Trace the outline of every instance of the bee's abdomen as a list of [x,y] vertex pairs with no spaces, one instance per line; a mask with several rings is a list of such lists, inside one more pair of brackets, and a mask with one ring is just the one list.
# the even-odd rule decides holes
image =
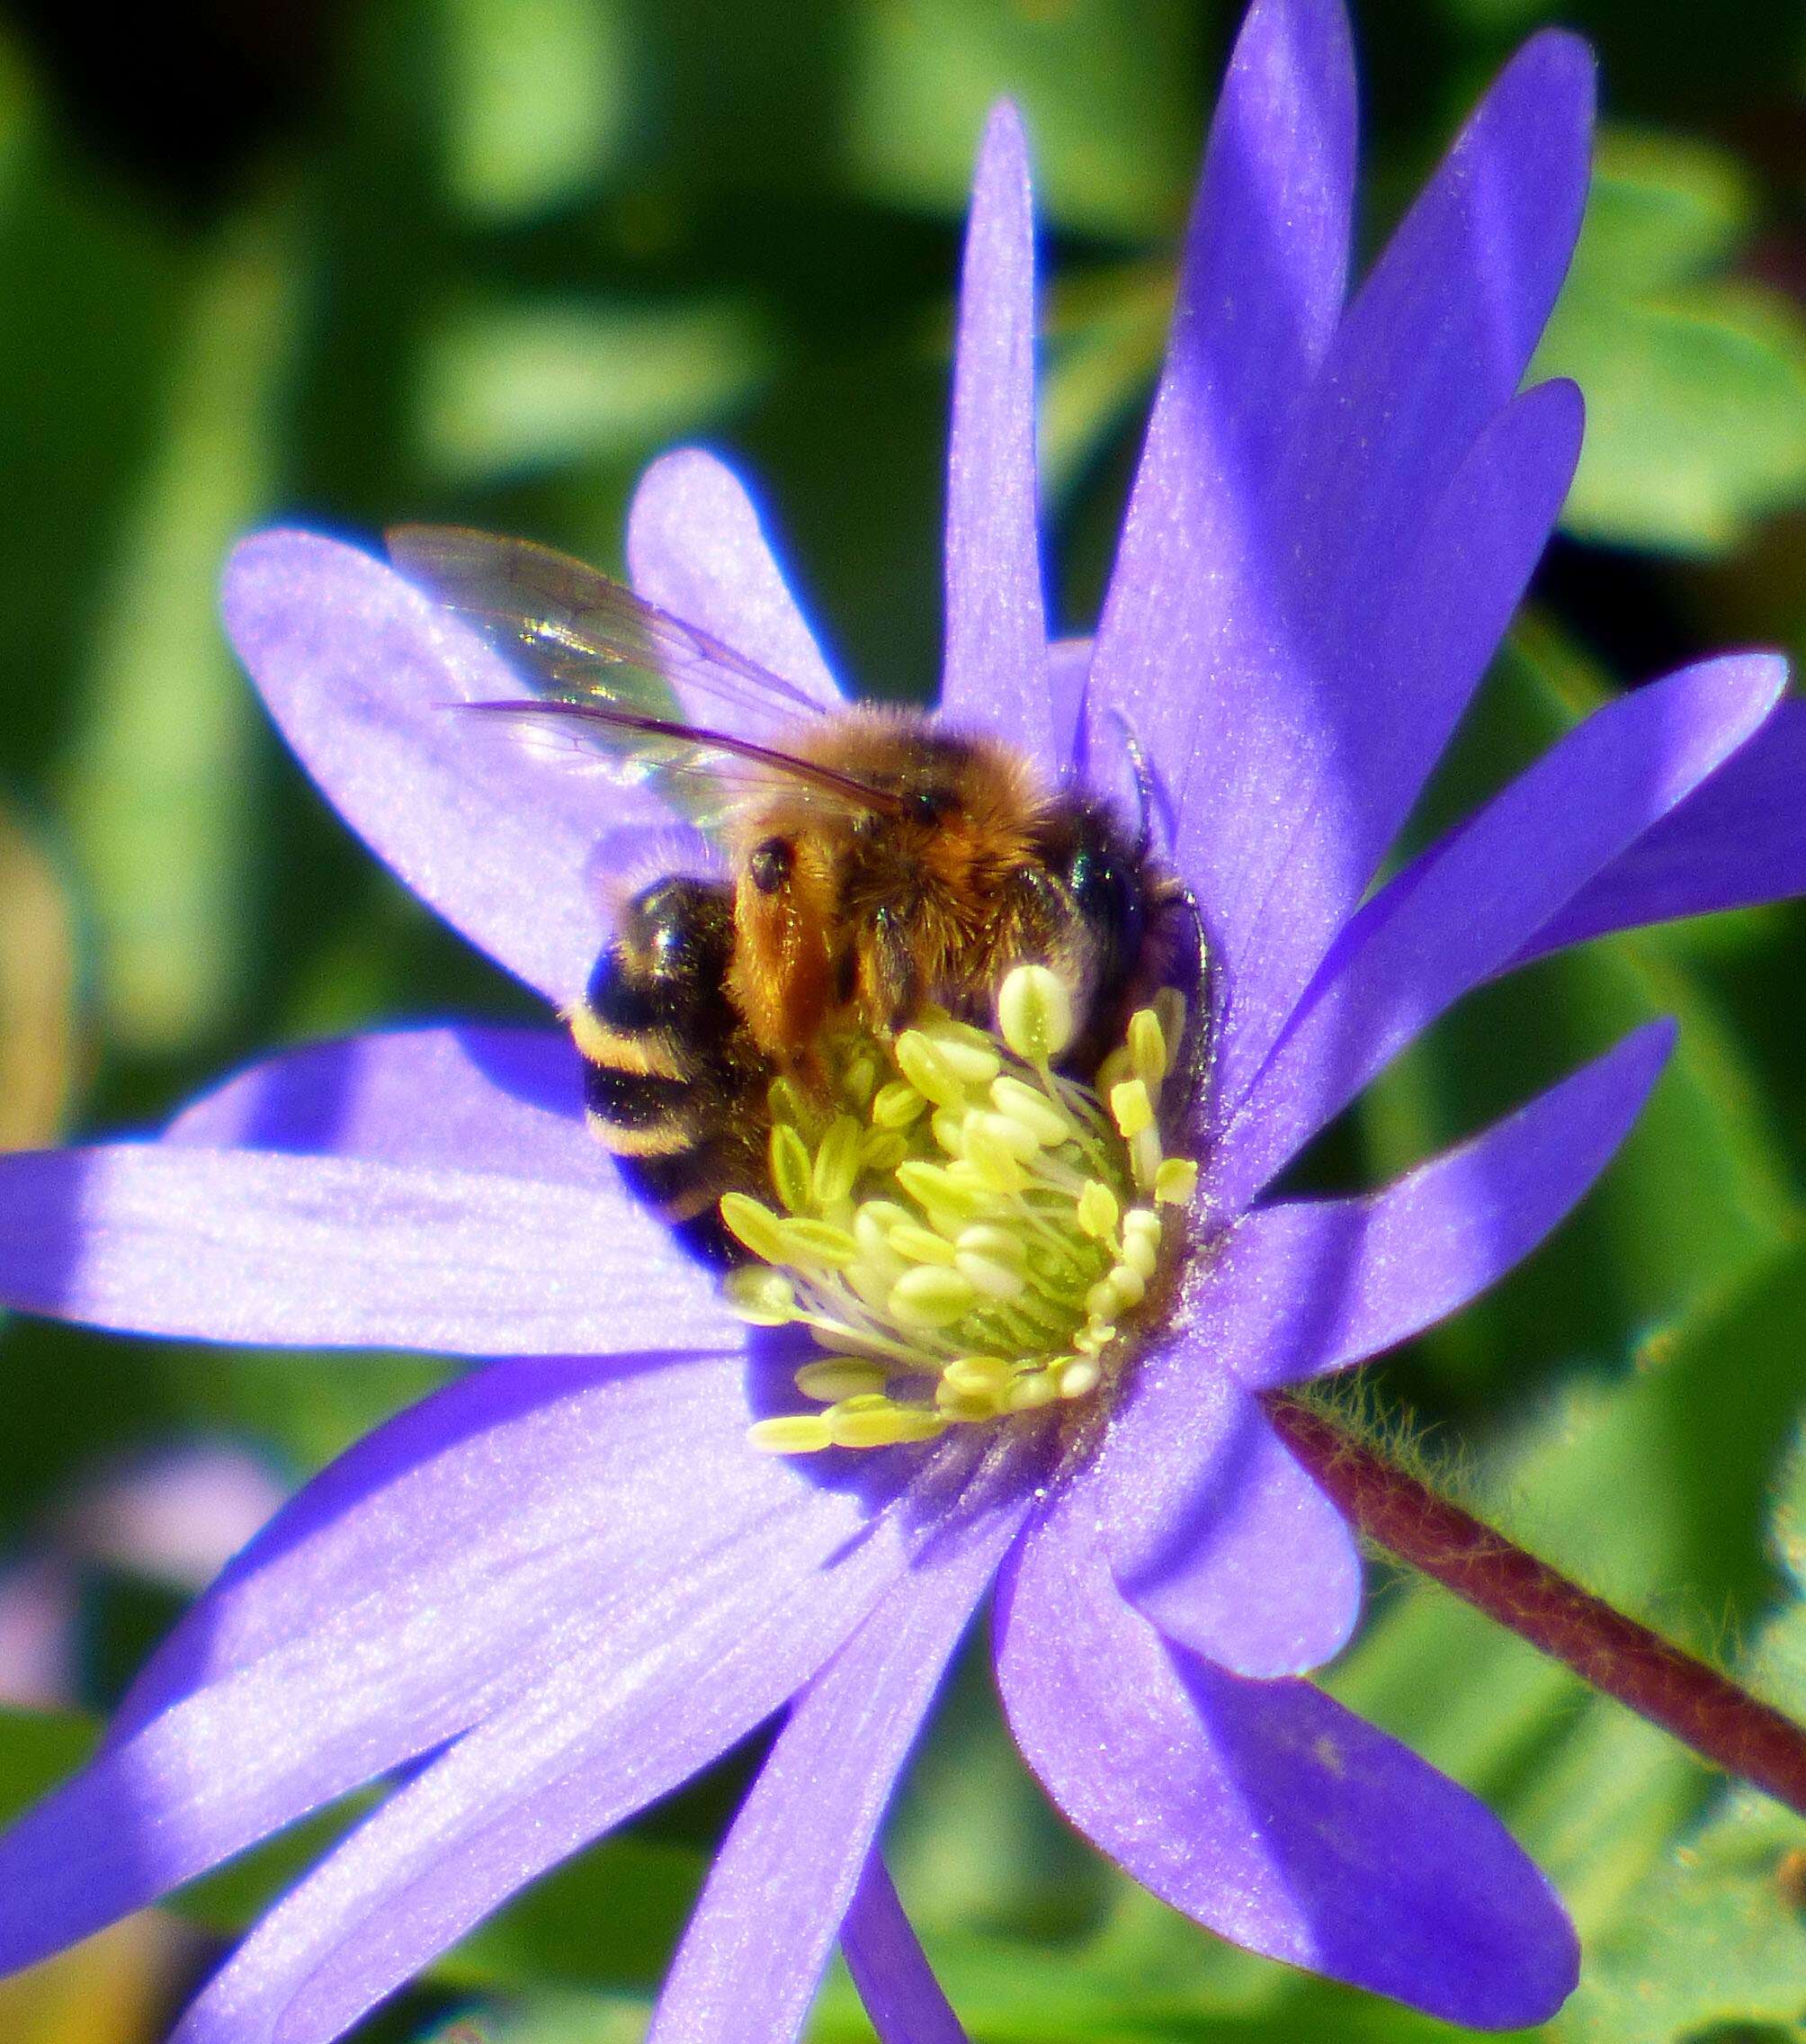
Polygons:
[[585,1062],[585,1103],[591,1129],[615,1155],[629,1186],[669,1224],[690,1230],[703,1249],[717,1247],[716,1201],[735,1173],[736,1152],[745,1142],[743,1105],[752,1073],[742,1024],[724,989],[733,943],[731,892],[724,885],[686,878],[658,882],[631,901],[570,1019],[574,1039]]

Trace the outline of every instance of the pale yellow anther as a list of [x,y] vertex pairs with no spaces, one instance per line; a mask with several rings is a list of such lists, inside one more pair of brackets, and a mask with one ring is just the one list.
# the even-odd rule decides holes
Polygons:
[[1126,1044],[1112,1051],[1102,1062],[1092,1085],[1099,1098],[1107,1100],[1114,1087],[1134,1077],[1132,1063]]
[[1151,1193],[1162,1159],[1162,1147],[1158,1128],[1150,1123],[1128,1139],[1131,1176],[1139,1190]]
[[1000,1225],[979,1224],[964,1227],[956,1239],[955,1246],[959,1252],[982,1256],[1017,1270],[1024,1269],[1028,1260],[1028,1249],[1021,1234]]
[[861,1165],[860,1151],[863,1130],[851,1116],[838,1116],[825,1134],[816,1153],[811,1174],[814,1200],[819,1208],[832,1207],[849,1198],[856,1183]]
[[888,1234],[888,1246],[898,1255],[912,1263],[934,1264],[951,1268],[955,1262],[955,1245],[944,1237],[912,1221],[906,1221],[892,1226]]
[[921,1116],[927,1104],[925,1097],[905,1080],[889,1081],[878,1090],[872,1102],[871,1114],[873,1124],[887,1130],[902,1131]]
[[964,1086],[974,1089],[988,1087],[1001,1071],[1001,1060],[980,1034],[948,1025],[930,1038],[939,1057]]
[[939,1108],[933,1114],[930,1129],[938,1146],[950,1158],[957,1159],[965,1155],[969,1117],[963,1109]]
[[962,1392],[944,1379],[935,1388],[935,1409],[948,1421],[963,1423],[972,1423],[997,1419],[1000,1410],[997,1398],[991,1394]]
[[1086,1183],[1076,1204],[1075,1215],[1078,1227],[1086,1236],[1098,1241],[1107,1240],[1117,1226],[1121,1207],[1115,1194],[1099,1179],[1092,1179]]
[[1003,1403],[1006,1412],[1019,1413],[1044,1407],[1053,1403],[1058,1395],[1057,1386],[1042,1371],[1017,1377],[1004,1393]]
[[1019,1161],[985,1128],[968,1123],[963,1161],[970,1165],[988,1191],[1007,1196],[1022,1191],[1029,1182]]
[[793,1375],[797,1388],[804,1396],[826,1403],[881,1393],[886,1380],[884,1371],[876,1364],[838,1358],[803,1364]]
[[1070,992],[1056,973],[1042,965],[1020,965],[1007,973],[997,994],[997,1026],[1008,1046],[1028,1063],[1041,1068],[1059,1057],[1072,1040],[1075,1023]]
[[1154,1176],[1153,1192],[1156,1201],[1164,1205],[1183,1206],[1188,1204],[1195,1193],[1198,1179],[1198,1165],[1194,1160],[1183,1158],[1167,1158],[1159,1165]]
[[865,1131],[861,1138],[859,1148],[859,1168],[862,1172],[885,1177],[893,1172],[907,1155],[907,1143],[900,1132],[875,1126]]
[[922,1031],[911,1029],[904,1032],[896,1041],[896,1054],[899,1068],[915,1089],[938,1107],[958,1108],[966,1105],[966,1089],[945,1054]]
[[1146,1286],[1144,1275],[1126,1261],[1115,1265],[1109,1274],[1108,1281],[1117,1299],[1119,1309],[1131,1308],[1140,1303],[1145,1295]]
[[1168,1070],[1168,1050],[1160,1022],[1152,1009],[1142,1009],[1131,1015],[1128,1029],[1127,1044],[1133,1073],[1150,1089],[1157,1089]]
[[1102,1379],[1101,1367],[1094,1358],[1086,1358],[1074,1359],[1057,1368],[1054,1385],[1061,1400],[1076,1400],[1088,1395],[1096,1389]]
[[1118,1296],[1111,1279],[1107,1277],[1094,1283],[1086,1294],[1085,1304],[1087,1315],[1095,1322],[1105,1322],[1117,1311]]
[[1043,1093],[1011,1076],[1002,1075],[993,1081],[989,1094],[997,1110],[1032,1133],[1040,1147],[1052,1149],[1072,1137],[1076,1131],[1070,1116],[1053,1106]]
[[961,1250],[956,1258],[956,1266],[984,1298],[1002,1302],[1013,1301],[1026,1290],[1026,1277],[1021,1265]]
[[1122,1243],[1122,1266],[1134,1272],[1140,1279],[1145,1280],[1152,1276],[1158,1265],[1158,1238],[1150,1240],[1144,1233],[1124,1230]]
[[861,1399],[831,1409],[823,1417],[834,1445],[852,1448],[867,1448],[933,1439],[943,1430],[944,1421],[941,1415],[923,1407],[904,1406],[881,1400],[868,1405]]
[[841,1080],[841,1089],[844,1097],[854,1107],[865,1108],[872,1100],[878,1082],[879,1070],[875,1061],[870,1057],[858,1057],[849,1064]]
[[1011,1367],[1002,1358],[991,1356],[969,1356],[956,1358],[945,1365],[942,1380],[955,1392],[972,1397],[993,1398],[1006,1387],[1012,1377]]
[[1146,1083],[1139,1078],[1122,1081],[1111,1088],[1108,1098],[1112,1116],[1119,1133],[1129,1142],[1152,1125],[1154,1118],[1153,1106]]
[[833,1445],[833,1439],[826,1416],[816,1413],[781,1416],[759,1420],[749,1426],[747,1438],[753,1448],[768,1453],[790,1455],[817,1452]]
[[719,1206],[727,1228],[756,1258],[766,1264],[782,1266],[790,1260],[779,1218],[762,1203],[743,1193],[732,1192],[723,1196]]
[[776,1224],[786,1251],[782,1260],[791,1268],[815,1265],[828,1269],[839,1269],[852,1263],[858,1254],[856,1241],[848,1230],[826,1222],[800,1217],[782,1220]]
[[907,1325],[927,1329],[947,1326],[962,1318],[977,1302],[977,1291],[961,1271],[934,1265],[920,1265],[905,1272],[891,1287],[888,1304],[894,1318]]
[[729,1273],[724,1286],[725,1294],[737,1316],[753,1325],[777,1326],[789,1322],[794,1316],[796,1304],[794,1287],[790,1279],[768,1264],[761,1262],[744,1266]]
[[1033,1133],[1013,1116],[986,1110],[969,1116],[969,1127],[981,1130],[986,1137],[1020,1162],[1028,1163],[1037,1160],[1042,1146]]
[[814,1200],[813,1166],[809,1152],[796,1127],[785,1122],[773,1127],[768,1144],[769,1170],[773,1187],[781,1203],[792,1215],[811,1211]]

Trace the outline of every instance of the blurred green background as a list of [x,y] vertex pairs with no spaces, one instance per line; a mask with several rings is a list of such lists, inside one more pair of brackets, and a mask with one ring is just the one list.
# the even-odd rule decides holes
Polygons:
[[[755,476],[845,673],[871,692],[921,695],[934,673],[945,363],[962,193],[982,109],[1006,90],[1027,108],[1050,255],[1044,433],[1064,626],[1091,619],[1163,330],[1173,244],[1235,10],[1191,0],[201,0],[121,20],[60,0],[12,0],[0,36],[0,1143],[155,1120],[211,1075],[273,1044],[392,1018],[532,1015],[529,1000],[444,934],[355,847],[279,749],[217,632],[214,578],[232,536],[278,515],[360,534],[409,516],[530,533],[615,567],[631,480],[661,447],[704,438]],[[1806,1397],[1806,911],[1790,907],[1599,946],[1475,1000],[1389,1078],[1324,1152],[1326,1174],[1382,1173],[1478,1124],[1652,1012],[1681,1016],[1684,1049],[1629,1152],[1574,1224],[1491,1299],[1386,1366],[1383,1388],[1430,1421],[1471,1497],[1564,1566],[1806,1711],[1806,1472],[1789,1461]],[[1366,244],[1383,232],[1489,73],[1527,30],[1559,18],[1590,33],[1604,58],[1605,124],[1583,248],[1542,360],[1587,389],[1587,457],[1535,599],[1429,806],[1471,801],[1603,695],[1722,643],[1806,644],[1806,25],[1797,0],[1371,0],[1356,8],[1367,121]],[[1584,1986],[1545,2035],[1564,2044],[1768,2044],[1806,2037],[1806,1826],[1746,1796],[1439,1593],[1379,1571],[1364,1630],[1329,1684],[1491,1799],[1563,1888],[1587,1943]],[[76,1756],[146,1645],[271,1500],[435,1376],[423,1364],[138,1345],[11,1323],[0,1452],[0,1804],[19,1805]],[[895,1826],[899,1876],[971,2032],[982,2040],[1434,2039],[1447,2028],[1229,1952],[1117,1879],[1055,1824],[997,1726],[979,1657],[956,1683]],[[747,1766],[745,1756],[514,1907],[359,2037],[463,2044],[612,2044],[640,2035],[651,1986]],[[185,1989],[318,1832],[0,1991],[0,2035],[28,2044],[117,2044],[159,2036]],[[821,2039],[869,2036],[840,1977],[818,2007]]]

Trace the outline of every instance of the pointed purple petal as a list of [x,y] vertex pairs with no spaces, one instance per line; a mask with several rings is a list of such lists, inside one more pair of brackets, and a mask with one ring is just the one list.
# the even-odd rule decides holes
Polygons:
[[164,1130],[162,1142],[191,1147],[335,1155],[381,1163],[471,1170],[546,1183],[595,1188],[614,1183],[610,1159],[584,1126],[580,1063],[571,1042],[562,1032],[465,1027],[397,1030],[318,1043],[252,1064],[190,1102]]
[[967,2036],[934,1977],[880,1855],[874,1851],[869,1858],[841,1931],[844,1956],[880,2044],[970,2044]]
[[463,1355],[618,1353],[657,1349],[738,1349],[746,1332],[722,1304],[713,1281],[647,1212],[605,1183],[591,1191],[470,1171],[148,1143],[0,1156],[0,1300],[20,1309],[122,1331],[262,1345],[392,1348]]
[[903,1765],[961,1636],[1024,1515],[1021,1503],[949,1533],[885,1599],[797,1703],[722,1846],[668,1976],[648,2036],[648,2044],[790,2044],[800,2031]]
[[1035,437],[1035,304],[1033,229],[1026,142],[1017,112],[1006,103],[992,110],[981,144],[966,242],[954,357],[945,544],[946,634],[940,709],[955,724],[994,726],[1042,766],[1053,764],[1040,547]]
[[626,1638],[725,1570],[785,1583],[791,1561],[865,1543],[886,1550],[864,1501],[748,1448],[742,1364],[688,1360],[661,1369],[563,1359],[505,1365],[456,1383],[365,1439],[285,1507],[192,1610],[139,1678],[101,1756],[0,1838],[0,1970],[28,1963],[203,1870],[281,1825],[486,1719],[609,1640]]
[[1026,1759],[1073,1824],[1158,1896],[1232,1941],[1472,2026],[1511,2027],[1548,2018],[1573,1987],[1578,1965],[1575,1935],[1549,1885],[1483,1804],[1304,1681],[1247,1682],[1174,1648],[1122,1601],[1084,1512],[1056,1508],[1024,1544],[1000,1594],[997,1672],[1009,1722]]
[[[922,1535],[899,1511],[863,1521],[853,1493],[821,1488],[810,1517],[710,1549],[630,1607],[612,1600],[517,1702],[476,1728],[376,1812],[266,1918],[199,1999],[176,2033],[179,2044],[325,2044],[450,1945],[523,1885],[677,1785],[770,1715],[824,1665],[904,1572]],[[693,1503],[691,1470],[676,1457],[666,1472],[670,1490]]]
[[602,893],[590,876],[591,849],[607,825],[634,820],[652,827],[666,816],[648,795],[601,784],[595,776],[527,751],[486,718],[459,713],[459,703],[523,696],[526,692],[501,659],[380,562],[346,545],[309,533],[273,530],[241,542],[229,560],[221,593],[227,631],[290,746],[346,821],[406,883],[471,941],[557,1003],[578,993],[600,948],[604,925]]
[[[814,635],[794,600],[748,492],[726,464],[702,449],[681,449],[659,458],[641,477],[630,507],[627,546],[633,587],[643,597],[711,634],[811,697],[825,711],[842,707],[841,695]],[[711,704],[704,721],[715,728],[738,728],[720,704]],[[749,726],[744,735],[759,736],[759,730]]]
[[[1585,187],[1590,65],[1572,39],[1540,38],[1506,70],[1349,309],[1275,459],[1237,489],[1204,487],[1201,464],[1187,499],[1172,491],[1154,572],[1113,579],[1092,676],[1092,713],[1126,713],[1160,769],[1175,829],[1174,865],[1194,890],[1217,950],[1226,1001],[1216,1048],[1221,1097],[1231,1104],[1252,1076],[1347,912],[1364,890],[1479,674],[1536,554],[1569,474],[1578,417],[1569,390],[1511,400],[1567,261]],[[1453,575],[1471,607],[1449,600]]]
[[1108,717],[1127,716],[1151,759],[1170,768],[1172,796],[1180,802],[1204,696],[1223,685],[1205,658],[1228,629],[1235,593],[1220,578],[1248,552],[1247,520],[1340,312],[1346,275],[1354,167],[1354,83],[1348,27],[1340,0],[1262,0],[1247,17],[1219,101],[1182,262],[1173,327],[1104,608],[1084,762],[1113,746]]
[[[1673,1046],[1674,1025],[1658,1021],[1631,1034],[1614,1049],[1471,1140],[1417,1169],[1381,1192],[1358,1197],[1282,1204],[1256,1211],[1237,1224],[1211,1276],[1208,1299],[1192,1337],[1207,1349],[1220,1326],[1237,1331],[1231,1366],[1250,1387],[1274,1386],[1354,1364],[1416,1335],[1481,1294],[1546,1238],[1590,1188],[1627,1135]],[[1174,1422],[1149,1399],[1136,1422],[1153,1430]]]
[[1686,916],[1789,899],[1806,892],[1806,702],[1783,701],[1759,731],[1695,790],[1603,870],[1519,953],[1518,963],[1611,932]]
[[1502,968],[1578,889],[1696,787],[1761,724],[1785,679],[1781,663],[1758,656],[1708,661],[1616,700],[1578,726],[1473,818],[1391,881],[1349,923],[1220,1143],[1209,1171],[1209,1195],[1225,1213],[1238,1209],[1408,1041],[1472,988]]

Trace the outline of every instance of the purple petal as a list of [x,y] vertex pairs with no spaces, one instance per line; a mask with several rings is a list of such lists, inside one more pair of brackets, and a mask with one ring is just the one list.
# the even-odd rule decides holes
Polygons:
[[1087,752],[1112,742],[1101,722],[1113,713],[1128,717],[1151,758],[1168,769],[1171,795],[1180,801],[1204,694],[1221,685],[1204,658],[1231,624],[1235,594],[1220,579],[1248,551],[1246,523],[1340,312],[1346,275],[1354,166],[1354,82],[1347,22],[1339,0],[1262,0],[1247,15],[1220,96],[1184,254],[1167,354],[1133,489],[1101,625]]
[[639,1633],[734,1570],[779,1593],[818,1557],[850,1546],[890,1551],[863,1500],[748,1448],[743,1367],[738,1360],[688,1361],[663,1368],[566,1359],[509,1364],[456,1383],[365,1439],[290,1503],[189,1614],[139,1678],[101,1756],[0,1838],[0,1968],[11,1969],[87,1933],[307,1812],[509,1708],[528,1691]]
[[966,243],[954,358],[945,545],[946,632],[940,710],[952,723],[993,725],[1042,766],[1053,764],[1039,533],[1035,435],[1033,227],[1026,142],[1015,108],[1006,103],[992,110],[980,147]]
[[890,1593],[798,1702],[725,1841],[661,1995],[647,2044],[786,2044],[798,2036],[901,1770],[958,1642],[1023,1519],[1019,1504],[952,1532]]
[[653,828],[666,817],[648,794],[609,786],[594,776],[527,751],[488,719],[459,713],[460,703],[521,696],[526,690],[498,656],[380,562],[348,546],[308,533],[273,530],[240,543],[228,563],[222,597],[226,628],[280,729],[328,800],[401,880],[471,941],[557,1003],[579,992],[601,946],[605,921],[603,892],[591,876],[592,848],[607,826],[635,822]]
[[1491,2028],[1529,2024],[1551,2016],[1576,1983],[1576,1940],[1552,1890],[1484,1805],[1304,1681],[1252,1682],[1220,1672],[1167,1644],[1118,1596],[1097,1536],[1080,1511],[1056,1508],[1024,1545],[1000,1598],[997,1673],[1011,1726],[1027,1760],[1073,1824],[1158,1896],[1224,1937],[1255,1950],[1391,1996],[1451,2021]]
[[620,1353],[646,1349],[738,1348],[745,1335],[708,1277],[644,1209],[605,1183],[595,1190],[469,1171],[147,1143],[0,1156],[0,1300],[17,1308],[122,1331],[262,1345],[391,1348],[462,1355]]
[[[177,2032],[177,2044],[325,2044],[529,1880],[685,1780],[777,1708],[822,1667],[906,1570],[921,1531],[896,1511],[871,1520],[847,1493],[821,1488],[810,1516],[707,1549],[630,1603],[613,1597],[517,1701],[482,1724],[393,1796],[263,1922],[196,2004]],[[666,1487],[693,1510],[696,1472],[680,1454],[666,1463]]]
[[[842,697],[812,632],[793,599],[747,491],[729,469],[704,450],[684,449],[662,456],[641,477],[630,508],[627,548],[633,587],[645,598],[708,632],[814,699],[824,711],[842,707]],[[711,701],[705,721],[716,728],[738,728],[725,706]]]
[[1782,702],[1757,734],[1587,884],[1519,955],[1518,963],[1615,930],[1687,916],[1783,900],[1806,893],[1806,702]]
[[[1571,38],[1533,42],[1489,95],[1347,313],[1275,459],[1240,487],[1170,495],[1162,550],[1123,609],[1113,581],[1092,674],[1092,710],[1125,712],[1161,769],[1176,826],[1174,864],[1195,892],[1217,951],[1226,1000],[1216,1046],[1220,1098],[1234,1103],[1375,868],[1466,697],[1534,557],[1569,472],[1577,419],[1571,393],[1537,393],[1482,434],[1511,399],[1566,264],[1585,186],[1591,67]],[[1485,564],[1469,607],[1450,602],[1448,575]]]
[[[1235,1421],[1203,1460],[1150,1462],[1140,1484],[1131,1478],[1132,1442],[1158,1451],[1188,1435],[1169,1433],[1155,1443],[1123,1413],[1123,1446],[1097,1490],[1096,1510],[1122,1592],[1168,1637],[1232,1672],[1259,1678],[1305,1672],[1333,1658],[1352,1635],[1361,1609],[1363,1573],[1355,1541],[1341,1513],[1275,1433],[1263,1412],[1237,1387]],[[1189,1344],[1147,1369],[1179,1378],[1161,1402],[1168,1420],[1185,1429],[1220,1403],[1199,1381],[1223,1370],[1220,1356]]]
[[164,1130],[164,1143],[192,1147],[335,1155],[386,1164],[471,1170],[546,1183],[598,1188],[616,1182],[607,1154],[584,1126],[580,1062],[568,1036],[550,1031],[449,1027],[375,1033],[308,1045],[248,1066],[188,1104]]
[[1408,1042],[1471,988],[1502,968],[1588,879],[1695,788],[1761,724],[1785,679],[1779,661],[1747,656],[1703,663],[1615,701],[1578,726],[1471,820],[1395,878],[1348,925],[1216,1150],[1210,1172],[1210,1196],[1224,1212],[1237,1211]]
[[[1288,1203],[1260,1209],[1236,1225],[1211,1276],[1190,1337],[1207,1354],[1224,1331],[1234,1330],[1230,1366],[1251,1388],[1278,1385],[1353,1365],[1412,1337],[1477,1297],[1546,1238],[1586,1193],[1630,1132],[1673,1045],[1674,1026],[1657,1021],[1632,1033],[1609,1052],[1464,1144],[1425,1164],[1379,1193],[1351,1198]],[[1150,1436],[1184,1419],[1184,1408],[1164,1414],[1151,1395],[1131,1416]],[[1136,1452],[1133,1440],[1124,1439],[1125,1460]]]
[[967,2036],[933,1974],[880,1855],[874,1851],[868,1859],[842,1929],[843,1953],[880,2044],[968,2044]]
[[1049,647],[1048,677],[1052,755],[1056,771],[1063,775],[1076,770],[1079,763],[1077,751],[1094,641],[1088,638],[1070,638],[1054,641]]

